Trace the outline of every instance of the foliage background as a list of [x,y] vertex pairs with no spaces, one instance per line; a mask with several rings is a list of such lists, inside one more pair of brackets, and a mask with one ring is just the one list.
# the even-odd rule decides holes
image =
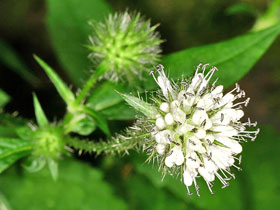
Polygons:
[[[275,209],[279,206],[280,186],[278,179],[279,175],[280,109],[280,75],[279,70],[280,38],[278,37],[262,58],[257,62],[251,70],[239,83],[246,93],[252,99],[246,111],[246,115],[258,121],[262,130],[255,143],[249,142],[244,145],[242,172],[236,172],[237,179],[231,181],[231,187],[222,190],[217,185],[215,196],[210,195],[204,185],[200,199],[194,196],[187,197],[185,188],[178,180],[168,177],[161,183],[161,176],[152,165],[143,164],[145,156],[131,151],[131,156],[121,157],[109,157],[89,155],[80,156],[75,154],[77,160],[66,160],[60,162],[60,177],[57,183],[53,181],[46,170],[35,174],[29,174],[17,165],[0,175],[0,210],[3,204],[9,209],[68,209],[207,209],[262,209],[266,208]],[[86,74],[89,65],[66,54],[73,49],[67,43],[69,39],[80,40],[85,34],[79,34],[75,28],[81,24],[85,25],[84,32],[88,31],[86,22],[88,18],[85,14],[92,12],[101,11],[104,5],[93,9],[91,1],[84,0],[80,1],[71,0],[57,1],[21,0],[0,0],[0,37],[1,41],[0,56],[0,86],[11,98],[10,103],[5,107],[5,111],[10,112],[18,111],[21,116],[34,119],[34,113],[32,101],[32,91],[36,91],[49,119],[60,119],[64,113],[64,105],[50,82],[42,70],[33,59],[32,54],[37,54],[50,64],[67,83],[79,85],[83,80],[72,80]],[[270,1],[252,0],[241,1],[233,0],[205,0],[201,1],[167,0],[141,0],[109,0],[108,5],[115,10],[137,10],[151,19],[153,24],[160,23],[159,31],[165,41],[162,45],[164,54],[196,46],[200,46],[226,40],[248,32],[253,26],[259,14],[264,13],[268,7]],[[117,131],[132,123],[129,119],[125,121],[110,121],[110,129]],[[63,25],[71,24],[73,31],[69,34],[64,34],[57,28],[53,29],[54,25],[59,23]],[[81,56],[87,57],[82,45],[77,45],[76,51]],[[55,4],[60,10],[56,13],[51,13],[51,9]],[[101,132],[97,131],[93,135],[96,139],[103,137]],[[60,44],[59,48],[66,56],[57,56],[57,48]],[[12,50],[12,56],[5,50],[7,47]],[[82,22],[77,21],[80,16],[84,18]],[[55,45],[56,40],[65,39],[65,42],[58,41]],[[54,37],[61,33],[61,37]],[[102,17],[102,12],[97,16]]]

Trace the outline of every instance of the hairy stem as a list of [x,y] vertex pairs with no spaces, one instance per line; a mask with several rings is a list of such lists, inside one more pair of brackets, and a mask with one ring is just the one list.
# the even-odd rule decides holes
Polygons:
[[137,146],[141,146],[144,143],[143,138],[150,136],[151,134],[147,133],[149,134],[144,134],[139,136],[129,137],[127,137],[120,135],[116,137],[112,138],[107,141],[103,141],[97,142],[83,139],[83,140],[76,138],[70,138],[66,139],[66,144],[80,151],[83,151],[91,153],[93,152],[97,154],[98,155],[102,153],[114,155],[115,154],[128,153],[128,150],[136,148]]
[[107,67],[106,67],[105,63],[101,62],[98,66],[94,74],[92,74],[84,86],[76,99],[76,104],[81,104],[81,103],[87,95],[87,94],[91,89],[101,75],[102,75],[107,71]]

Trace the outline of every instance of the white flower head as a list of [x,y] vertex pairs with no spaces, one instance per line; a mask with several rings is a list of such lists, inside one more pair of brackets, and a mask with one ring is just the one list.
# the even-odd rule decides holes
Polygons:
[[197,177],[202,177],[205,181],[211,193],[213,193],[212,189],[213,183],[216,178],[220,180],[224,187],[229,186],[228,180],[235,177],[229,168],[234,167],[240,170],[240,168],[236,165],[240,164],[242,148],[241,143],[250,139],[254,141],[260,129],[253,130],[245,130],[251,126],[256,126],[256,123],[252,123],[249,118],[247,122],[240,122],[244,114],[243,107],[248,105],[249,98],[245,99],[245,92],[236,84],[235,88],[224,95],[222,85],[209,84],[212,77],[217,68],[213,67],[208,71],[206,70],[208,65],[199,64],[192,79],[179,81],[178,83],[170,81],[165,74],[163,66],[158,64],[158,70],[151,73],[160,89],[152,98],[155,102],[153,105],[149,104],[149,110],[152,110],[151,106],[155,107],[155,114],[146,117],[137,124],[140,128],[144,122],[146,129],[148,122],[150,127],[150,137],[145,144],[145,148],[150,154],[150,158],[154,158],[161,161],[159,164],[164,173],[169,172],[173,173],[177,171],[181,174],[182,180],[186,186],[189,195],[191,192],[190,187],[194,185],[197,195],[199,195],[199,188],[196,181]]

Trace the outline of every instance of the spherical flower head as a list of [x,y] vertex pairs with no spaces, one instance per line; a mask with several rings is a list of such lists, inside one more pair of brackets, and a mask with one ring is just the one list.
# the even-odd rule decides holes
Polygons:
[[209,84],[212,76],[218,70],[215,66],[206,72],[208,64],[204,65],[200,64],[191,80],[182,80],[177,83],[169,80],[165,74],[162,65],[159,65],[157,71],[151,73],[160,88],[152,97],[154,104],[151,105],[155,108],[154,114],[145,117],[137,123],[137,127],[143,129],[150,133],[150,138],[145,140],[145,148],[150,155],[149,159],[154,158],[159,161],[159,164],[164,173],[169,172],[173,174],[176,172],[180,173],[182,180],[187,188],[188,194],[191,194],[189,187],[194,186],[199,196],[199,188],[196,181],[197,177],[202,177],[205,181],[211,193],[213,193],[212,189],[213,183],[216,178],[220,180],[224,187],[228,186],[228,180],[235,177],[229,168],[233,167],[241,170],[237,165],[240,164],[242,148],[241,142],[245,142],[249,139],[254,140],[260,129],[253,131],[246,128],[252,126],[256,126],[256,123],[252,123],[249,118],[247,122],[240,122],[244,114],[243,107],[248,105],[249,98],[245,99],[245,92],[236,84],[235,88],[224,95],[222,85]]
[[96,65],[100,65],[102,63],[106,69],[106,73],[102,76],[105,78],[113,81],[124,80],[129,81],[129,83],[133,83],[137,80],[142,79],[142,72],[148,72],[151,66],[158,62],[160,56],[159,53],[161,52],[160,45],[162,41],[159,37],[159,33],[155,31],[158,25],[151,26],[150,21],[140,16],[140,13],[131,13],[125,12],[123,13],[116,13],[113,15],[109,15],[105,22],[93,22],[92,25],[94,30],[94,34],[90,38],[91,45],[89,47],[92,52],[91,52],[90,56]]

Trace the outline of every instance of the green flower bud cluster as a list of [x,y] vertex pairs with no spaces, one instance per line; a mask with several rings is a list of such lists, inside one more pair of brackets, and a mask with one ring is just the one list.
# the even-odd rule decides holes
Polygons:
[[160,45],[162,42],[159,37],[159,33],[154,30],[158,27],[158,25],[152,26],[149,20],[146,20],[140,16],[140,13],[130,13],[126,12],[122,13],[116,13],[113,15],[109,15],[105,22],[92,22],[92,25],[94,32],[90,39],[91,44],[88,48],[91,50],[90,57],[95,64],[100,66],[101,62],[106,70],[102,77],[112,81],[127,80],[131,83],[142,78],[142,72],[149,72],[151,67],[159,61],[159,53],[161,52]]

